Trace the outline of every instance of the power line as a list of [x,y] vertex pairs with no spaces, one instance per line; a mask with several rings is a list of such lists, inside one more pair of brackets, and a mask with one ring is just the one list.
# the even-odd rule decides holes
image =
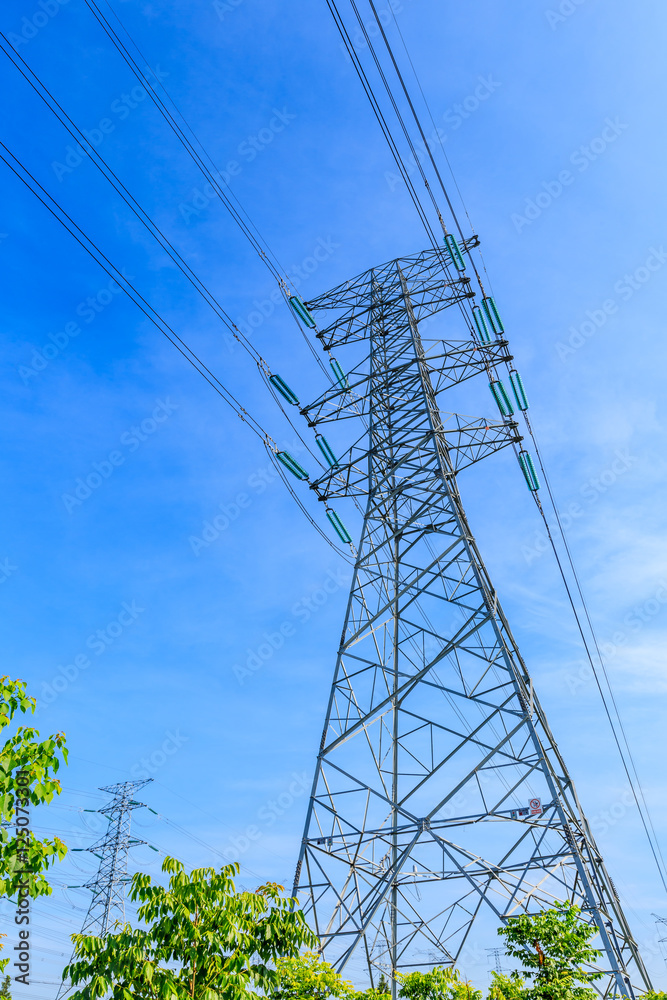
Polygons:
[[39,77],[13,48],[4,34],[0,31],[0,47],[21,75],[61,123],[69,134],[91,158],[93,163],[114,188],[136,217],[163,248],[180,271],[218,316],[243,348],[261,368],[270,373],[268,364],[234,322],[216,297],[192,269],[154,221],[136,200],[85,134],[72,120]]
[[[244,220],[220,185],[218,178],[221,173],[213,174],[185,134],[183,130],[156,91],[151,80],[147,78],[133,57],[106,18],[94,0],[84,0],[87,6],[139,82],[147,88],[148,96],[189,154],[209,181],[234,220],[281,286],[286,287],[286,280],[271,260],[273,256],[264,240],[260,237],[256,237],[252,231],[258,232],[257,227],[252,224],[252,229]],[[158,77],[154,70],[148,67],[157,81]]]
[[[536,497],[538,505],[566,592],[571,609],[587,656],[614,740],[620,756],[663,887],[667,893],[667,874],[663,857],[643,789],[607,671],[577,572],[536,439],[531,428],[531,435],[540,467],[558,526],[559,532],[596,653],[607,687],[621,735],[619,736],[599,676],[574,600],[545,512]],[[626,759],[626,752],[630,763]]]
[[[149,88],[149,95],[162,116],[221,200],[234,220],[278,283],[281,294],[286,303],[290,300],[290,278],[238,199],[227,184],[228,195],[218,182],[220,173],[212,158],[174,101],[122,21],[107,1],[107,7],[154,78],[157,86],[161,90],[183,124],[182,128],[145,74],[94,0],[85,0],[88,7],[138,81]],[[331,372],[327,371],[309,338],[290,309],[291,317],[317,364],[327,379],[332,382]],[[192,136],[195,144],[201,151],[201,155],[186,135],[186,131]],[[230,203],[233,199],[238,210]],[[242,215],[248,221],[245,225]]]
[[[374,0],[369,0],[370,5],[403,92],[407,100],[434,171],[460,236],[464,242],[465,237],[457,215],[435,160],[429,143],[391,46],[380,17],[375,6]],[[469,254],[480,288],[483,294],[483,284],[475,266],[472,254]],[[355,1],[351,1],[359,18],[358,10]],[[423,98],[425,99],[421,86],[417,80]],[[407,55],[407,46],[403,42]],[[392,8],[392,13],[396,18]]]
[[[5,44],[0,46],[24,78],[75,140],[84,146],[96,166],[112,185],[135,215],[166,251],[182,273],[222,320],[238,341],[257,364],[282,412],[312,457],[320,464],[320,460],[306,443],[278,399],[269,380],[271,370],[268,364],[236,326],[218,301],[185,261],[165,235],[119,179],[84,133],[80,130],[21,56],[14,52],[5,36],[0,32]],[[267,447],[270,456],[289,492],[303,513],[325,541],[344,557],[348,558],[320,528],[305,507],[277,464],[274,456],[277,449],[269,437],[265,434],[265,441],[274,447]],[[312,346],[306,336],[306,342],[312,351]],[[331,373],[327,371],[327,377],[331,380]]]
[[129,279],[118,270],[96,245],[71,218],[58,203],[42,186],[4,143],[0,142],[0,148],[5,152],[0,154],[0,158],[23,184],[31,191],[58,222],[73,236],[76,241],[129,296],[143,313],[174,346],[261,440],[273,442],[269,435],[195,353],[137,290]]
[[[352,63],[403,180],[432,247],[438,253],[444,273],[451,277],[450,266],[443,248],[436,236],[429,221],[428,215],[415,188],[396,141],[382,109],[335,0],[326,0],[327,5],[341,36],[345,48]],[[439,221],[446,232],[441,212],[420,161],[405,122],[395,99],[372,40],[354,1],[350,0],[363,33],[365,40],[397,118],[401,129],[413,154],[413,159],[437,213]],[[474,326],[468,303],[464,300],[457,303],[463,318],[474,340]]]
[[406,184],[410,197],[426,231],[432,246],[437,247],[438,243],[420,199],[414,187],[392,134],[366,73],[359,58],[344,21],[334,0],[325,0],[341,36],[345,48],[350,58],[383,134],[389,146],[391,153]]
[[[406,43],[394,10],[390,4],[390,12],[397,32],[402,44],[423,100],[441,150],[444,159],[451,176],[462,206],[469,224],[471,232],[474,232],[474,227],[459,185],[446,152],[444,144],[430,107]],[[485,275],[489,281],[489,288],[493,291],[480,246],[477,248]],[[457,226],[460,234],[460,226]]]

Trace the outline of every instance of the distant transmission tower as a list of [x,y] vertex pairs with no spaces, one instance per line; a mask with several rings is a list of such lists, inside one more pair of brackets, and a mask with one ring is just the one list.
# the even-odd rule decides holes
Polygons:
[[[353,497],[366,509],[294,885],[328,960],[340,971],[353,959],[364,963],[371,977],[426,965],[429,951],[454,965],[474,939],[490,939],[499,924],[522,912],[534,913],[563,899],[574,901],[598,931],[602,993],[632,996],[631,980],[641,990],[651,987],[641,957],[475,541],[459,493],[458,472],[503,448],[516,448],[529,488],[538,489],[535,471],[521,445],[510,396],[495,372],[512,361],[493,299],[471,310],[470,278],[445,272],[441,251],[433,249],[377,267],[306,304],[321,321],[318,337],[337,357],[336,383],[302,411],[320,432],[326,423],[356,430],[356,444],[311,486],[328,498]],[[486,377],[502,415],[487,419],[440,412],[441,397],[461,399],[464,383],[475,376]],[[510,381],[520,409],[527,407],[521,381],[513,370]],[[433,315],[457,303],[438,335]],[[496,503],[497,486],[488,477],[486,503]],[[429,318],[429,338],[426,342],[419,326]]]
[[498,947],[484,949],[489,953],[489,957],[494,959],[494,971],[499,974],[503,974],[506,970],[502,965],[502,958],[505,953],[503,949]]
[[[100,859],[97,874],[81,887],[91,889],[93,894],[88,911],[82,925],[81,933],[104,937],[119,918],[123,922],[125,915],[125,888],[128,881],[127,869],[129,848],[147,842],[130,836],[132,810],[146,805],[135,800],[134,795],[137,791],[153,779],[124,782],[99,789],[113,796],[113,800],[97,811],[108,817],[108,827],[104,836],[90,847],[84,849]],[[68,993],[72,986],[64,980],[59,989],[56,1000]]]
[[651,915],[655,918],[657,933],[664,935],[658,938],[658,942],[662,956],[666,966],[667,966],[667,918],[661,917],[654,913]]

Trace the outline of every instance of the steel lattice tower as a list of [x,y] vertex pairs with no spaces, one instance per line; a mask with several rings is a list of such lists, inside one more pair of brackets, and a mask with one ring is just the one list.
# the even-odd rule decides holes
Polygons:
[[[99,788],[113,796],[112,801],[97,811],[108,818],[108,827],[104,836],[86,850],[100,859],[97,874],[81,887],[91,889],[93,895],[80,933],[104,937],[117,920],[125,921],[125,888],[128,881],[127,869],[129,848],[147,842],[130,836],[132,810],[146,805],[135,800],[134,793],[154,779],[149,778],[141,780],[124,782]],[[70,988],[64,980],[59,989],[56,1000],[67,993]]]
[[[306,304],[319,321],[323,346],[339,352],[347,377],[302,410],[313,426],[357,420],[361,436],[337,465],[311,485],[326,497],[354,496],[366,509],[293,889],[318,935],[326,958],[342,971],[353,955],[367,964],[372,982],[379,973],[465,959],[473,928],[489,937],[512,914],[537,911],[567,898],[597,927],[605,976],[597,987],[606,995],[627,995],[650,984],[632,934],[476,544],[460,498],[457,476],[462,469],[520,440],[514,419],[480,419],[440,413],[441,395],[509,357],[504,334],[487,345],[441,333],[439,340],[423,340],[419,324],[455,303],[468,310],[469,278],[448,275],[440,251],[430,250],[373,269]],[[457,308],[443,318],[455,330]]]

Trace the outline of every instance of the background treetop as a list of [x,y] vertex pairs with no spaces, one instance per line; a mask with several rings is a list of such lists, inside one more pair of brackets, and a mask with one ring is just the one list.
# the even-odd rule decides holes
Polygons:
[[18,725],[12,735],[7,736],[5,731],[18,716],[35,713],[37,700],[27,695],[25,682],[4,676],[0,680],[0,730],[5,740],[0,746],[0,896],[16,897],[20,886],[31,897],[51,894],[51,887],[43,874],[55,860],[64,857],[67,847],[58,837],[39,839],[30,831],[29,818],[23,827],[17,819],[17,809],[21,818],[27,817],[29,807],[51,802],[61,791],[60,781],[55,777],[62,764],[68,762],[64,734],[59,732],[40,742],[39,731],[31,726]]
[[170,875],[167,887],[153,882],[150,875],[139,873],[132,878],[129,899],[139,902],[138,919],[147,926],[135,930],[128,924],[103,938],[74,934],[76,960],[63,973],[74,985],[86,983],[70,1000],[93,1000],[110,994],[117,1000],[168,998],[202,1000],[242,1000],[260,990],[266,993],[279,984],[276,963],[283,958],[295,958],[303,947],[314,947],[316,940],[294,900],[282,896],[282,887],[273,882],[261,886],[254,892],[237,892],[234,881],[239,865],[197,869],[188,874],[180,861],[167,857],[161,868]]

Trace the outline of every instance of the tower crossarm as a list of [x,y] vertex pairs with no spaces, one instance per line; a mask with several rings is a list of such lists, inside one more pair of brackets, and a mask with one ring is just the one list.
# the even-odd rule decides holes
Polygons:
[[[383,284],[386,290],[383,297],[381,318],[388,326],[395,315],[400,315],[403,305],[399,289],[387,286],[395,271],[397,262],[393,261],[369,271],[321,296],[309,300],[307,304],[311,311],[333,310],[335,314],[329,323],[319,331],[318,336],[328,350],[364,339],[373,307],[373,318],[378,319],[378,309],[370,303],[374,286]],[[445,252],[437,247],[403,259],[398,262],[411,283],[415,308],[418,320],[424,320],[453,304],[472,298],[474,294],[470,289],[470,279],[464,275],[454,278],[444,277]]]
[[[458,472],[511,445],[520,443],[521,439],[516,421],[502,421],[464,416],[454,413],[447,415],[440,432],[445,437],[452,460],[453,471]],[[382,489],[394,472],[389,467],[382,478],[378,477],[369,482],[368,466],[374,455],[377,446],[368,447],[368,435],[365,431],[357,442],[338,460],[336,465],[311,482],[311,489],[330,498],[349,496],[367,496],[370,490],[376,492]],[[412,435],[404,434],[403,441],[406,450],[403,461],[404,469],[413,463],[415,475],[420,473],[422,448],[429,443],[430,431],[418,428]]]
[[[512,359],[506,349],[507,341],[497,340],[488,345],[480,345],[471,340],[455,341],[434,340],[425,342],[430,346],[424,353],[423,363],[433,378],[434,391],[438,395],[447,389],[460,384],[477,375],[488,373],[489,368]],[[348,386],[344,387],[337,385],[330,387],[312,402],[303,407],[300,411],[313,427],[342,419],[365,416],[370,412],[372,393],[378,389],[370,380],[368,369],[368,360],[366,356],[346,372]],[[419,379],[419,364],[415,358],[406,358],[403,352],[397,352],[395,359],[388,358],[385,375],[388,386],[395,379],[401,379],[412,371],[414,379]],[[366,321],[372,321],[369,313]]]

